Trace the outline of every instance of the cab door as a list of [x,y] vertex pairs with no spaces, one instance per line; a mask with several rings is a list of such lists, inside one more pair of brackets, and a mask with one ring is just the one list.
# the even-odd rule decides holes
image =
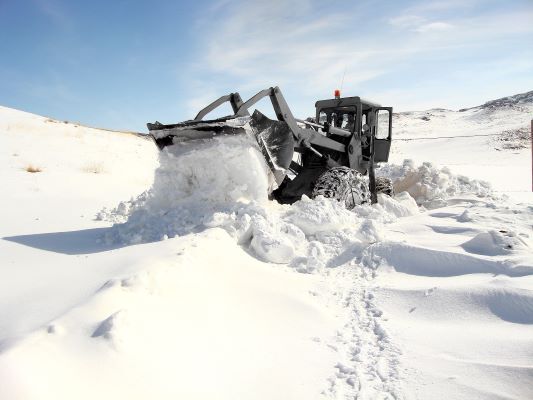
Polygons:
[[374,136],[373,140],[374,144],[374,162],[388,162],[392,136],[392,107],[381,107],[376,109],[375,110],[375,115]]

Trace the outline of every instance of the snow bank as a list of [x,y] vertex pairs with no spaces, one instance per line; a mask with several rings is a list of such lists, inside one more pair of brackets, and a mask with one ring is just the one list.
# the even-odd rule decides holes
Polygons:
[[415,214],[419,209],[409,193],[402,193],[395,199],[380,195],[379,204],[360,206],[351,211],[347,210],[337,201],[320,196],[315,199],[303,198],[291,206],[282,205],[268,201],[267,194],[272,183],[265,161],[254,141],[246,135],[229,137],[221,137],[206,141],[189,142],[167,147],[160,155],[160,165],[156,172],[153,187],[135,199],[122,203],[114,210],[103,210],[97,217],[115,222],[113,229],[106,234],[105,240],[110,243],[132,244],[162,240],[173,237],[186,235],[215,227],[223,228],[242,246],[248,249],[260,259],[267,262],[288,264],[300,272],[313,272],[324,267],[338,265],[340,261],[337,257],[348,249],[351,258],[355,259],[366,245],[384,239],[383,224],[392,222],[397,218]]
[[396,193],[407,191],[416,201],[420,205],[430,209],[445,206],[448,198],[462,194],[472,194],[481,197],[487,197],[491,192],[491,188],[489,183],[477,180],[473,180],[461,175],[455,175],[446,167],[442,168],[438,168],[431,163],[425,162],[421,165],[417,167],[412,160],[407,159],[403,161],[403,165],[389,164],[383,166],[379,169],[379,173],[392,179]]
[[314,272],[325,267],[339,265],[348,261],[361,259],[363,249],[370,244],[385,240],[388,234],[384,225],[418,213],[418,204],[431,208],[446,204],[447,198],[462,193],[472,193],[485,197],[490,191],[488,184],[453,175],[447,168],[439,169],[427,162],[417,168],[409,159],[401,165],[388,165],[380,169],[381,174],[393,179],[397,193],[395,199],[380,194],[378,204],[358,206],[352,210],[347,210],[337,201],[320,196],[315,199],[304,198],[290,206],[268,201],[267,194],[272,183],[266,163],[254,140],[246,135],[221,137],[211,140],[182,143],[167,147],[160,155],[160,166],[156,172],[153,187],[134,200],[122,203],[113,211],[104,210],[98,217],[118,222],[104,240],[113,243],[131,244],[163,240],[172,237],[186,235],[218,226],[230,233],[240,245],[246,247],[262,261],[287,264],[301,272]]
[[465,243],[461,246],[468,252],[483,255],[493,256],[510,254],[517,250],[524,250],[528,247],[524,240],[519,237],[513,232],[502,230],[498,231],[492,230],[488,232],[481,232]]

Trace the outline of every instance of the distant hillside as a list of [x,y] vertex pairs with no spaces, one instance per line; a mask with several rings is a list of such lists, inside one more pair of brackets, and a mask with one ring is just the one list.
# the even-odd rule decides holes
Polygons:
[[529,91],[529,92],[518,94],[497,99],[493,100],[487,102],[482,105],[470,108],[459,109],[460,113],[470,109],[482,109],[515,108],[529,109],[533,104],[533,91]]
[[466,136],[485,136],[488,145],[497,150],[515,150],[529,147],[531,143],[530,121],[533,117],[533,91],[489,101],[479,106],[463,109],[456,111],[438,108],[422,111],[412,111],[396,113],[393,117],[393,129],[395,138],[399,139],[406,138],[428,138]]

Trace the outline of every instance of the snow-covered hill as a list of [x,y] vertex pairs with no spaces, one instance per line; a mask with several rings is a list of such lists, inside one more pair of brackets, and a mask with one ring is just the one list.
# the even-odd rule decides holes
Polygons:
[[[303,199],[290,207],[271,202],[266,197],[265,165],[260,153],[244,137],[219,140],[158,154],[152,141],[137,135],[86,128],[0,107],[0,175],[4,186],[0,212],[0,399],[214,398],[283,399],[346,398],[421,399],[532,398],[533,358],[533,206],[504,198],[502,192],[516,190],[526,200],[531,177],[522,168],[531,149],[500,146],[491,135],[527,126],[531,113],[530,96],[515,97],[459,112],[439,110],[398,114],[394,120],[395,136],[393,147],[393,163],[378,171],[395,179],[396,198],[380,197],[380,204],[347,211],[330,199]],[[498,191],[492,192],[489,184],[472,178],[486,178]]]
[[523,200],[531,199],[526,193],[531,192],[531,121],[533,117],[533,91],[492,101],[476,107],[454,111],[442,109],[396,113],[393,119],[395,140],[392,150],[391,161],[398,163],[405,158],[410,158],[420,162],[427,161],[449,167],[456,173],[489,181],[497,192],[502,192]]

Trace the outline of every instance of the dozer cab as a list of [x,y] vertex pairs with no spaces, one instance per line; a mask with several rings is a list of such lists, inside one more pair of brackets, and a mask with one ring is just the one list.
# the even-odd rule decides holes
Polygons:
[[[290,204],[300,199],[303,194],[313,198],[319,195],[339,200],[349,209],[360,204],[377,202],[377,192],[393,195],[392,183],[387,179],[374,176],[375,164],[388,161],[392,135],[392,107],[384,107],[358,97],[341,97],[337,90],[333,99],[322,100],[315,102],[316,116],[303,121],[294,117],[278,87],[272,87],[261,91],[244,102],[237,92],[221,97],[200,111],[193,120],[167,125],[156,122],[147,124],[150,134],[160,149],[187,141],[213,138],[214,136],[252,133],[256,140],[274,177],[277,186],[269,195],[278,202]],[[265,97],[270,98],[277,120],[270,119],[256,109],[250,117],[250,108]],[[206,121],[205,116],[226,102],[230,104],[235,114]]]

